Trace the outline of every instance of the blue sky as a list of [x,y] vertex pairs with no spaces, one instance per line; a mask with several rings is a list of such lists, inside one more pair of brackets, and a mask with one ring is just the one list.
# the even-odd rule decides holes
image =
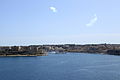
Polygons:
[[120,4],[119,6],[120,0],[0,0],[0,45],[22,45],[43,44],[67,44],[69,43],[74,44],[79,44],[98,43],[120,43],[120,15]]

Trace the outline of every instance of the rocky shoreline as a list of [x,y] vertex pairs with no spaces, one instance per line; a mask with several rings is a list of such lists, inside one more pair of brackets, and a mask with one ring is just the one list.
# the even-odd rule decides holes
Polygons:
[[62,53],[67,52],[72,52],[83,53],[87,53],[102,54],[116,55],[120,55],[120,44],[87,44],[83,45],[73,44],[66,44],[62,45],[44,45],[44,47],[47,47],[49,51],[62,52],[60,53],[64,52]]
[[47,53],[43,47],[41,46],[1,46],[0,49],[0,56],[46,56],[47,54]]
[[63,53],[70,52],[84,53],[88,53],[101,54],[117,55],[120,55],[120,44],[88,44],[84,45],[68,44],[65,44],[61,45],[38,45],[22,46],[1,46],[0,49],[0,56],[46,56],[48,53],[49,52]]
[[23,55],[17,54],[19,55],[0,55],[0,57],[4,56],[2,57],[6,56],[10,57],[9,56],[17,57],[22,56],[20,57],[28,56],[32,56],[30,57],[34,56],[32,57],[39,56],[47,56],[47,54],[35,55]]

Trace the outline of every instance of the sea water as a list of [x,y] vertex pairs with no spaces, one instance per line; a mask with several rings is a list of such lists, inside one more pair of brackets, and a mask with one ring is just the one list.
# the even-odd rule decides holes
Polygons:
[[50,54],[47,56],[28,57],[0,57],[0,80],[120,80],[120,56],[106,55],[95,54],[77,53],[68,53],[66,54]]

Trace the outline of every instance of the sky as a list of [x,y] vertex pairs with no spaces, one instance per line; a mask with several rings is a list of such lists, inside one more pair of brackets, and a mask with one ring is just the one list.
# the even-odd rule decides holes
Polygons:
[[120,14],[120,0],[0,0],[0,46],[9,45],[29,45],[50,44],[99,44],[103,43],[114,44],[119,44],[120,42]]

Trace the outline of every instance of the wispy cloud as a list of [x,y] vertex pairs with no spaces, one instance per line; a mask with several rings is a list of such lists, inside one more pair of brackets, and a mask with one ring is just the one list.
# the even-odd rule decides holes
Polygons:
[[87,26],[90,27],[88,26],[93,26],[93,25],[98,19],[97,15],[95,13],[93,18],[92,18],[88,24],[85,25]]
[[50,10],[54,12],[54,13],[58,11],[57,10],[55,7],[50,7]]

